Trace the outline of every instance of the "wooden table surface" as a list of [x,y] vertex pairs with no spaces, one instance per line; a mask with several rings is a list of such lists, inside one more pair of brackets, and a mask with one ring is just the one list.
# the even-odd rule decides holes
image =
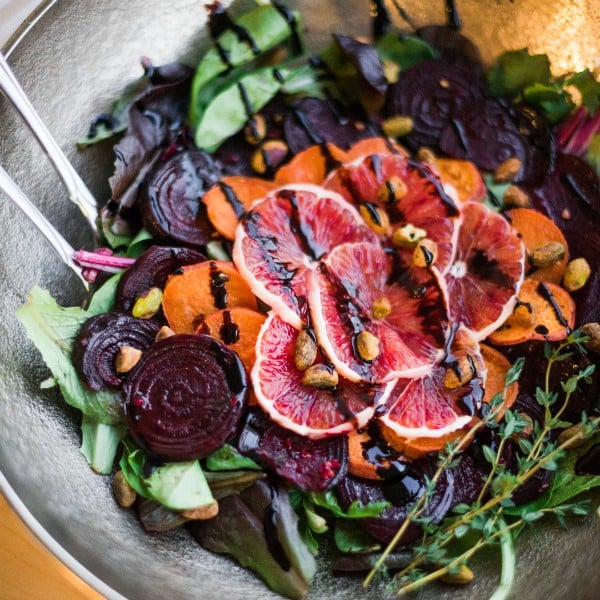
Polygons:
[[0,494],[0,600],[99,600],[103,598],[80,579],[47,550],[26,526]]

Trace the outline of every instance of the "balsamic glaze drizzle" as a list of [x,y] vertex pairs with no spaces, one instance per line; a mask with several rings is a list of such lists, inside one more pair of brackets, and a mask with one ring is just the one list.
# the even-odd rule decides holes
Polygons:
[[228,276],[217,268],[216,261],[211,261],[209,269],[210,279],[210,290],[214,300],[215,307],[219,309],[223,309],[227,307],[228,295],[225,285],[229,280]]

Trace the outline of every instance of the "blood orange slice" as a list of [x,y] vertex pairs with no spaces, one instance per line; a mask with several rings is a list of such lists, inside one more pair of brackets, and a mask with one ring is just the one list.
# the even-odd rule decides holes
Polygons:
[[[428,165],[414,161],[402,154],[373,154],[362,157],[333,171],[324,184],[328,189],[336,190],[347,200],[357,205],[378,206],[386,211],[391,225],[389,235],[395,230],[409,224],[426,232],[427,236],[437,244],[438,251],[437,266],[443,273],[449,266],[453,257],[457,232],[456,223],[459,209],[455,200],[444,188],[441,181]],[[409,265],[412,255],[412,249],[406,249],[403,253]]]
[[[319,270],[312,273],[308,297],[312,321],[319,342],[340,374],[353,381],[384,382],[401,376],[408,377],[422,375],[440,358],[445,341],[445,332],[448,319],[444,294],[434,273],[425,269],[391,269],[392,259],[381,247],[367,243],[353,243],[335,248],[321,263]],[[369,346],[378,353],[376,357],[368,355]]]
[[234,262],[256,296],[265,302],[285,321],[300,329],[306,314],[306,286],[307,274],[316,267],[317,261],[333,248],[346,242],[368,241],[378,243],[375,234],[367,227],[357,211],[336,193],[314,185],[294,185],[278,189],[256,204],[243,216],[237,229],[233,252]]
[[486,369],[478,344],[470,332],[464,328],[453,329],[449,338],[448,349],[443,360],[428,371],[426,375],[417,379],[399,379],[386,404],[387,411],[378,415],[383,434],[387,442],[399,451],[411,453],[419,444],[410,443],[416,440],[428,440],[423,446],[427,451],[440,450],[455,433],[468,425],[481,407],[483,401]]
[[[303,384],[304,371],[297,369],[294,359],[295,342],[299,332],[271,312],[262,328],[257,341],[256,352],[257,357],[251,376],[258,403],[273,421],[285,428],[312,439],[317,439],[349,432],[366,424],[373,415],[375,405],[384,401],[392,386],[384,388],[353,383],[340,378],[338,385],[325,389]],[[323,355],[318,355],[317,362],[323,362]]]
[[500,326],[513,310],[524,275],[525,250],[519,236],[503,217],[482,204],[468,202],[463,207],[463,220],[459,230],[457,249],[455,259],[446,276],[450,314],[452,323],[462,324],[471,329],[478,340],[483,339]]

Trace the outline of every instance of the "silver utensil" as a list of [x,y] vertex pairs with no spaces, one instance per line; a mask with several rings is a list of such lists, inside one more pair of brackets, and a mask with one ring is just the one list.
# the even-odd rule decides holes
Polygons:
[[[79,207],[94,232],[96,231],[96,222],[98,215],[97,205],[94,197],[50,133],[31,103],[13,73],[4,56],[0,52],[0,90],[12,104],[35,137],[59,175],[66,189],[69,199]],[[3,174],[2,181],[6,180]]]
[[89,283],[83,277],[81,268],[74,260],[75,250],[69,243],[43,215],[39,210],[14,181],[0,164],[0,189],[4,191],[11,200],[15,203],[46,238],[63,262],[76,273],[87,291],[89,288]]

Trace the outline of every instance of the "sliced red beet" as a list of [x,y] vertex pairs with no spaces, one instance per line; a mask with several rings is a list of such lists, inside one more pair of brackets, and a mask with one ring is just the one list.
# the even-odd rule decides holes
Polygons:
[[321,491],[329,489],[335,485],[347,474],[348,462],[347,436],[339,436],[315,440],[310,439],[283,428],[272,421],[262,412],[254,411],[248,414],[238,442],[238,448],[242,453],[249,454],[264,466],[274,471],[280,476],[305,491]]
[[148,349],[128,376],[124,384],[125,400],[125,411],[132,437],[152,456],[166,460],[190,460],[204,457],[220,447],[235,433],[247,398],[247,374],[236,353],[207,335],[189,335],[183,334],[169,337],[158,342]]
[[584,257],[591,267],[591,277],[581,290],[571,293],[576,305],[576,327],[586,323],[600,321],[600,251],[600,180],[591,167],[580,158],[566,154],[558,154],[556,160],[554,169],[539,187],[530,186],[526,188],[534,208],[549,216],[559,226],[567,241],[571,258]]
[[359,140],[372,135],[365,127],[361,128],[356,127],[356,119],[340,111],[332,102],[316,98],[308,97],[296,101],[284,118],[284,134],[291,151],[297,153],[313,145],[325,142],[332,142],[345,150]]
[[511,105],[495,99],[486,99],[478,102],[465,104],[451,116],[440,132],[439,146],[442,151],[455,158],[470,160],[483,170],[492,171],[500,164],[509,158],[518,158],[522,163],[521,169],[515,178],[515,182],[541,182],[552,163],[554,152],[554,143],[548,122],[543,116],[530,107],[523,105]]
[[115,306],[117,310],[125,312],[131,310],[137,298],[143,293],[154,287],[163,288],[167,278],[180,267],[205,261],[205,255],[191,248],[163,247],[154,245],[147,249],[123,275],[119,282],[116,292]]
[[160,164],[145,181],[140,192],[140,204],[144,226],[156,237],[163,242],[202,247],[210,240],[213,230],[206,215],[206,207],[200,200],[206,190],[218,180],[220,173],[213,159],[203,151],[185,151],[174,155],[165,162]]
[[[396,460],[387,475],[387,479],[381,483],[359,479],[349,476],[343,479],[337,487],[341,503],[345,510],[356,500],[364,505],[370,502],[388,501],[393,505],[384,509],[380,517],[360,519],[359,523],[375,539],[385,544],[390,542],[404,521],[411,507],[425,491],[424,478],[433,476],[436,469],[435,461],[423,459],[405,463]],[[439,479],[434,493],[423,515],[430,517],[433,523],[441,522],[452,506],[463,502],[470,503],[474,501],[483,484],[481,471],[477,468],[470,457],[464,455],[458,466],[451,470],[446,470]],[[421,534],[421,528],[415,524],[411,524],[399,543],[403,545],[416,541]]]
[[121,346],[129,346],[142,350],[147,349],[153,342],[159,327],[157,321],[138,319],[123,313],[111,312],[92,317],[86,321],[79,331],[73,346],[72,356],[74,364],[80,376],[90,389],[97,391],[111,387],[120,387],[124,376],[115,371],[115,358]]
[[443,129],[451,120],[455,114],[465,106],[479,106],[484,96],[484,81],[481,74],[466,66],[442,59],[434,59],[421,62],[403,71],[398,81],[390,90],[387,110],[392,115],[403,115],[411,117],[413,121],[413,130],[401,139],[412,149],[416,150],[422,146],[437,147],[440,134]]

